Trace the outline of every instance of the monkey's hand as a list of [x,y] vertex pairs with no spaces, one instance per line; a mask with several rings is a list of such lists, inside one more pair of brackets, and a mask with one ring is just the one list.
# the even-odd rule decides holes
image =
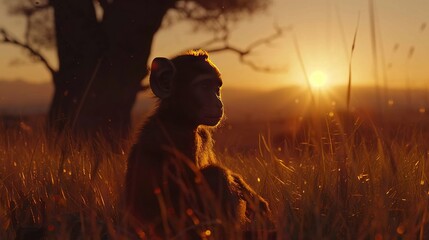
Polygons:
[[268,202],[253,190],[239,175],[235,174],[231,174],[232,177],[235,184],[237,185],[240,192],[240,198],[246,202],[246,217],[250,220],[254,219],[258,213],[258,216],[266,218],[270,218],[271,213]]
[[272,212],[271,211],[269,207],[269,206],[268,202],[265,199],[258,195],[257,198],[257,202],[259,203],[259,207],[258,205],[260,211],[266,215],[268,215]]

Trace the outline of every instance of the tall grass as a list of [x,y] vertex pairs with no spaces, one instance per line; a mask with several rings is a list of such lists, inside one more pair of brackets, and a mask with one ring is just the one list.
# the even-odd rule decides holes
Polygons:
[[[429,174],[428,149],[425,133],[418,129],[401,130],[397,133],[391,128],[392,134],[379,134],[378,128],[370,123],[356,121],[349,136],[344,136],[341,119],[333,117],[322,118],[325,122],[320,139],[312,139],[315,135],[305,133],[303,139],[285,144],[282,148],[274,147],[269,134],[261,134],[256,152],[226,152],[217,154],[220,162],[240,174],[252,187],[269,201],[277,229],[278,239],[427,239],[429,235]],[[106,239],[130,239],[138,237],[128,231],[123,220],[121,200],[127,153],[111,153],[102,142],[96,147],[68,145],[70,150],[66,156],[61,149],[50,148],[46,136],[36,128],[31,131],[22,129],[1,129],[0,144],[0,239],[14,239],[16,234],[36,234],[42,231],[46,239]],[[339,177],[343,169],[339,168],[339,163],[345,156],[349,156],[346,162],[347,180],[347,194],[344,199],[340,195]],[[348,150],[343,147],[347,138],[354,138],[353,144]],[[93,171],[95,162],[94,155],[102,159],[97,171]],[[302,132],[311,132],[312,125]]]
[[[348,153],[344,153],[344,139],[341,131],[338,127],[339,119],[328,118],[325,131],[318,145],[310,144],[316,142],[309,139],[281,149],[274,149],[267,138],[262,138],[260,151],[256,155],[236,156],[227,155],[221,157],[229,167],[241,173],[247,181],[263,195],[268,198],[275,215],[281,235],[280,239],[424,239],[429,237],[429,220],[428,216],[429,200],[428,176],[429,172],[427,145],[421,132],[410,129],[394,139],[383,138],[375,126],[369,123],[355,124],[351,136],[353,140]],[[342,199],[340,178],[342,170],[339,163],[348,155],[346,163],[347,179],[347,195],[345,201]],[[371,132],[364,133],[365,128]]]
[[[83,239],[98,239],[107,234],[115,236],[115,231],[121,229],[112,226],[121,226],[120,207],[120,198],[126,163],[126,154],[115,154],[99,145],[96,151],[93,147],[84,146],[78,147],[70,142],[66,149],[71,149],[66,155],[63,149],[54,149],[52,141],[48,140],[40,128],[27,131],[20,129],[1,129],[2,134],[0,138],[0,188],[2,193],[0,197],[0,220],[1,226],[0,239],[13,239],[17,233],[23,235],[41,232],[50,239],[75,239],[79,236],[87,236]],[[93,169],[95,165],[94,156],[103,159],[96,172]],[[96,176],[91,175],[95,172]]]

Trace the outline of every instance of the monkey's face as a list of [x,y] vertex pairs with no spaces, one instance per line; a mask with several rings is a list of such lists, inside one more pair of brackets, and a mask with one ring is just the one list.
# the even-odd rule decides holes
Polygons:
[[221,100],[221,90],[222,82],[219,71],[211,62],[204,59],[198,59],[178,60],[174,63],[167,59],[163,58],[156,58],[152,64],[151,76],[150,79],[152,90],[161,100],[160,104],[166,104],[167,108],[163,108],[163,115],[168,116],[179,124],[189,125],[195,127],[200,125],[215,126],[219,123],[223,116],[223,104]]
[[181,79],[181,84],[174,87],[175,91],[171,97],[171,99],[176,99],[172,104],[177,112],[177,119],[182,122],[185,122],[195,127],[200,125],[211,126],[216,126],[221,120],[223,116],[223,104],[221,98],[221,91],[222,81],[219,75],[214,73],[213,71],[198,71]]
[[190,100],[189,105],[192,109],[191,112],[195,113],[194,118],[197,125],[215,126],[219,123],[223,116],[223,104],[221,98],[221,91],[222,81],[219,76],[213,73],[204,73],[196,76],[190,83]]

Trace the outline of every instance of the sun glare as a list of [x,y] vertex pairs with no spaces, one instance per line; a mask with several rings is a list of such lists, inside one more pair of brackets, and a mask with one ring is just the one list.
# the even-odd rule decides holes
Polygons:
[[314,71],[310,76],[310,83],[313,88],[317,88],[320,89],[326,87],[327,79],[327,74],[321,71]]

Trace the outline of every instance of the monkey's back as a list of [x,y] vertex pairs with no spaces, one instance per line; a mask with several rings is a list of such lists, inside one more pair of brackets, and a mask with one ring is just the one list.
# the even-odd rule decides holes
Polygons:
[[159,177],[158,175],[162,170],[163,153],[160,146],[162,141],[161,136],[157,132],[158,128],[153,119],[149,119],[144,125],[139,134],[137,142],[132,147],[128,159],[125,183],[125,198],[127,210],[139,221],[146,222],[154,221],[159,215],[160,211],[154,190],[156,185],[156,181]]
[[[184,182],[186,187],[193,188],[192,182],[195,177],[193,170],[186,165],[195,160],[195,146],[187,146],[194,144],[195,140],[190,144],[186,144],[187,139],[182,140],[169,131],[169,126],[158,119],[156,115],[148,119],[142,128],[138,136],[138,139],[131,149],[128,159],[125,187],[126,204],[129,211],[142,223],[152,223],[161,221],[160,196],[166,201],[170,201],[170,205],[177,210],[178,206],[178,198],[184,198],[183,194]],[[164,199],[167,197],[171,199]]]

